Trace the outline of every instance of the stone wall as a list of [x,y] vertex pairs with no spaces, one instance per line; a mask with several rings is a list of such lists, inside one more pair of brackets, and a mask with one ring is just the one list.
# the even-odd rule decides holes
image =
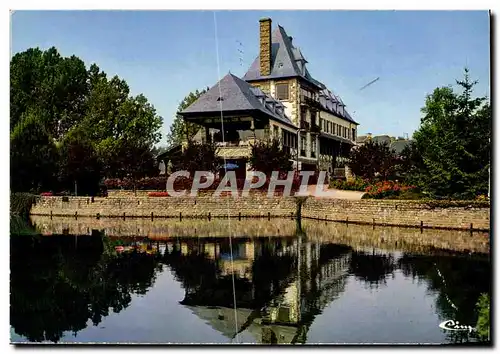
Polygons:
[[[146,237],[156,240],[163,240],[174,237],[242,237],[249,238],[275,236],[292,237],[297,233],[296,221],[284,218],[268,220],[234,219],[214,219],[210,221],[197,219],[158,219],[132,218],[121,219],[115,218],[103,218],[99,220],[88,218],[61,217],[37,216],[31,216],[31,220],[42,233],[46,235],[54,234],[91,235],[93,230],[103,231],[109,237]],[[422,230],[411,228],[389,227],[374,227],[367,225],[353,225],[331,222],[326,222],[311,220],[304,220],[301,228],[311,242],[345,244],[357,249],[370,249],[374,248],[412,252],[423,252],[431,248],[458,251],[469,251],[481,253],[488,253],[490,249],[489,237],[488,233],[474,233],[472,238],[469,231],[429,230]]]
[[[297,211],[295,197],[269,197],[265,194],[255,193],[247,198],[234,198],[230,196],[226,197],[214,198],[210,195],[201,194],[197,197],[122,197],[95,198],[79,197],[42,197],[31,209],[31,215],[110,217],[195,217],[199,218],[237,216],[259,217],[289,217]],[[395,200],[351,200],[308,198],[302,208],[302,217],[307,218],[374,225],[444,228],[453,229],[471,229],[486,230],[490,229],[490,208],[453,207],[432,209],[426,204],[413,201]]]

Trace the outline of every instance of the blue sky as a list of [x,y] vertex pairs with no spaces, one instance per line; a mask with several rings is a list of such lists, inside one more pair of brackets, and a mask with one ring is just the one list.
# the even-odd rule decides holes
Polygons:
[[[476,94],[489,96],[490,76],[490,56],[489,13],[483,11],[223,11],[216,13],[221,76],[231,72],[241,77],[258,54],[258,20],[262,17],[272,17],[274,29],[277,24],[282,25],[309,62],[308,67],[312,75],[342,97],[352,115],[360,123],[358,135],[365,133],[399,135],[407,132],[410,136],[418,127],[425,96],[437,87],[455,83],[455,78],[461,78],[465,64],[469,67],[473,78],[479,80]],[[93,61],[110,76],[116,74],[127,81],[133,94],[143,93],[155,107],[164,120],[163,135],[167,133],[179,103],[189,91],[215,85],[219,78],[218,73],[213,11],[36,11],[30,12],[17,12],[12,15],[12,54],[33,47],[48,48],[54,45],[64,56],[77,55],[89,66]],[[378,77],[379,81],[363,90],[359,88]]]

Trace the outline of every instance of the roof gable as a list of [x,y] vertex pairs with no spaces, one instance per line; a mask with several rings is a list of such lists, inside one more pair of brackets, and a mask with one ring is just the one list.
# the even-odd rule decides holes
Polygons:
[[283,104],[265,93],[259,89],[251,86],[250,84],[234,75],[229,73],[188,107],[179,114],[186,114],[216,112],[226,112],[258,110],[266,114],[271,118],[280,121],[289,125],[294,125],[285,113]]
[[307,62],[304,57],[299,48],[294,47],[290,38],[286,33],[284,28],[278,25],[278,27],[272,32],[271,39],[271,74],[268,76],[261,76],[260,71],[260,55],[258,55],[243,78],[244,80],[249,81],[285,77],[300,77],[319,87],[318,82],[312,78],[305,66]]

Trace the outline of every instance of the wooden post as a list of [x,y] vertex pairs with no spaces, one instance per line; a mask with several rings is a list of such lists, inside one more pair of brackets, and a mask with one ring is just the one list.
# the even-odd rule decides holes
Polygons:
[[96,216],[96,217],[99,221],[100,217],[100,213],[97,213]]
[[270,220],[270,212],[268,212],[268,220]]
[[182,221],[182,212],[180,212],[179,215],[179,220]]
[[151,219],[153,222],[154,218],[154,214],[155,213],[151,212]]
[[125,220],[125,212],[123,212],[123,220]]
[[211,212],[209,212],[208,215],[208,219],[210,222],[211,218]]
[[240,211],[238,215],[239,221],[241,221],[241,213]]
[[78,214],[76,210],[75,212],[75,219],[77,219],[77,214]]

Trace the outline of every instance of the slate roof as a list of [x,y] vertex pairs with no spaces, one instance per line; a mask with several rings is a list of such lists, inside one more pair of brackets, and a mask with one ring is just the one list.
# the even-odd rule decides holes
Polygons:
[[243,78],[244,80],[249,81],[263,80],[275,78],[292,77],[300,77],[321,88],[318,81],[313,79],[305,66],[306,61],[299,48],[294,47],[290,38],[286,33],[283,27],[279,26],[272,32],[271,39],[271,74],[267,76],[261,76],[260,71],[260,55],[256,58]]
[[319,97],[319,101],[324,110],[329,112],[354,124],[359,125],[350,115],[348,111],[346,110],[346,106],[343,102],[340,96],[334,94],[326,88],[320,92]]
[[407,145],[408,146],[414,142],[411,140],[397,140],[392,143],[390,147],[395,150],[396,154],[401,154],[401,153]]
[[[260,76],[260,55],[256,58],[243,78],[245,81],[252,81],[270,79],[284,77],[300,77],[318,87],[323,93],[323,97],[320,101],[326,111],[328,111],[341,118],[358,125],[352,118],[345,108],[345,105],[339,97],[332,94],[324,84],[313,78],[306,66],[307,61],[299,48],[294,46],[290,38],[283,27],[279,26],[272,32],[271,39],[272,43],[271,48],[271,76]],[[333,102],[327,105],[325,101],[327,97]]]
[[[244,111],[246,110],[263,112],[271,118],[288,125],[295,126],[290,119],[286,116],[283,104],[265,93],[258,88],[253,87],[245,81],[230,73],[225,76],[215,85],[179,114],[210,113],[208,112],[220,113],[222,108],[222,112]],[[222,101],[218,100],[222,97]]]

